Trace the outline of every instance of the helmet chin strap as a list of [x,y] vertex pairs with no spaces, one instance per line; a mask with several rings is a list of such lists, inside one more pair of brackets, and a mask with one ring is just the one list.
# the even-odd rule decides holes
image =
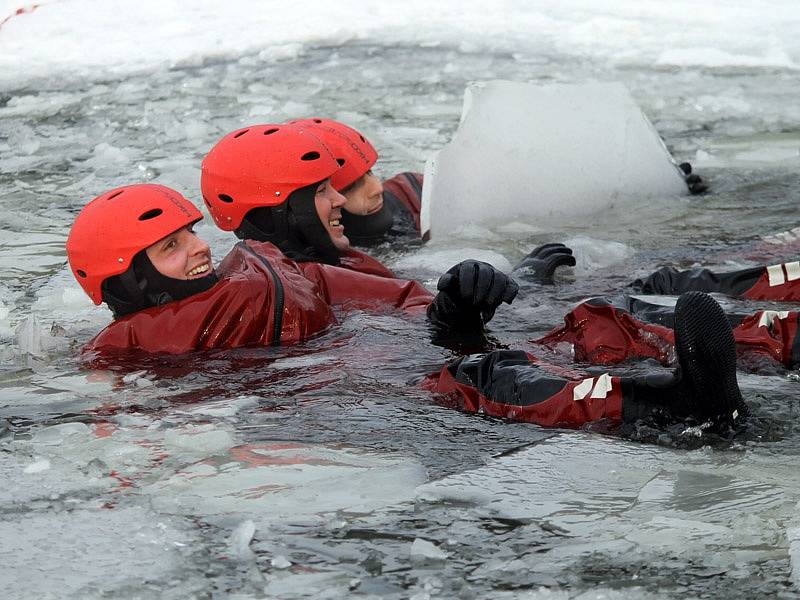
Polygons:
[[183,299],[208,290],[217,283],[218,277],[214,271],[201,278],[185,280],[171,278],[160,273],[148,258],[144,250],[135,255],[132,266],[122,274],[109,278],[103,282],[103,297],[116,319],[144,309]]
[[288,257],[298,262],[321,262],[333,265],[339,264],[340,252],[335,246],[317,213],[314,199],[319,183],[315,183],[293,191],[286,202],[276,207],[261,207],[250,211],[244,218],[241,225],[235,232],[240,239],[251,239],[273,243]]

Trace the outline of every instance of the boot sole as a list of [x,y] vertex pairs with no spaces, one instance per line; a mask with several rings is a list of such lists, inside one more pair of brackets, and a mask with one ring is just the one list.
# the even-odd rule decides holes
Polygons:
[[735,426],[743,422],[747,415],[747,408],[743,401],[737,380],[735,343],[730,324],[719,304],[707,294],[700,292],[687,292],[680,296],[675,307],[675,345],[682,373],[687,389],[689,403],[693,414],[702,419],[710,419],[720,425],[724,424]]

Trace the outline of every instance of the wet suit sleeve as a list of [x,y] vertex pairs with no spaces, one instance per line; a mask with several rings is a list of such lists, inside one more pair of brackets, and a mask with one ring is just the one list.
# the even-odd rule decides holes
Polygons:
[[634,289],[646,294],[665,294],[676,295],[688,291],[716,292],[736,297],[758,300],[772,300],[795,301],[800,300],[800,261],[781,264],[756,267],[728,272],[717,272],[704,268],[699,268],[681,271],[671,267],[663,267],[645,278],[636,280],[632,285]]
[[298,264],[304,275],[318,286],[321,295],[331,304],[357,309],[375,309],[396,308],[415,314],[424,314],[434,296],[416,281],[396,279],[352,271],[348,269],[317,263],[308,262]]

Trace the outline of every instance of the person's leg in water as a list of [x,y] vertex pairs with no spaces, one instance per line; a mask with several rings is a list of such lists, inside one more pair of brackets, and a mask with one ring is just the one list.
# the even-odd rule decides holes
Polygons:
[[676,421],[689,419],[700,423],[711,422],[719,431],[740,425],[747,416],[747,409],[742,399],[736,378],[736,353],[730,326],[721,308],[711,297],[703,293],[691,292],[680,297],[675,308],[675,342],[679,366],[674,372],[635,377],[614,377],[607,374],[591,377],[568,372],[539,362],[535,357],[520,351],[499,351],[462,358],[450,364],[427,383],[429,388],[448,395],[464,410],[551,426],[579,427],[589,422],[602,419],[631,422],[648,417]]
[[[616,299],[593,298],[578,305],[564,317],[564,325],[531,342],[534,346],[544,346],[554,351],[566,351],[571,353],[577,361],[600,365],[611,365],[637,359],[652,358],[667,366],[675,364],[674,331],[674,308],[651,304],[628,296]],[[773,311],[768,310],[747,314],[725,314],[732,327],[741,369],[752,371],[772,371],[779,367],[791,368],[800,363],[800,313],[793,311]]]

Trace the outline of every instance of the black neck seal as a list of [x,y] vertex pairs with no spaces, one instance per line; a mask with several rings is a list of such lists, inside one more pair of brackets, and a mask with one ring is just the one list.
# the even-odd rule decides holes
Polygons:
[[271,207],[261,207],[249,211],[235,233],[239,238],[273,243],[288,257],[297,262],[319,262],[338,266],[341,253],[334,245],[328,232],[321,222],[316,210],[315,198],[320,182],[295,190],[282,205]]
[[122,274],[106,279],[102,285],[103,299],[112,311],[114,318],[116,319],[147,308],[183,299],[208,290],[218,282],[218,277],[214,271],[202,278],[183,280],[172,278],[161,274],[150,261],[144,250],[135,255],[131,267]]
[[341,222],[345,229],[345,233],[352,244],[360,246],[374,246],[385,241],[394,224],[394,214],[388,202],[384,201],[380,210],[370,215],[357,215],[350,213],[343,209]]

